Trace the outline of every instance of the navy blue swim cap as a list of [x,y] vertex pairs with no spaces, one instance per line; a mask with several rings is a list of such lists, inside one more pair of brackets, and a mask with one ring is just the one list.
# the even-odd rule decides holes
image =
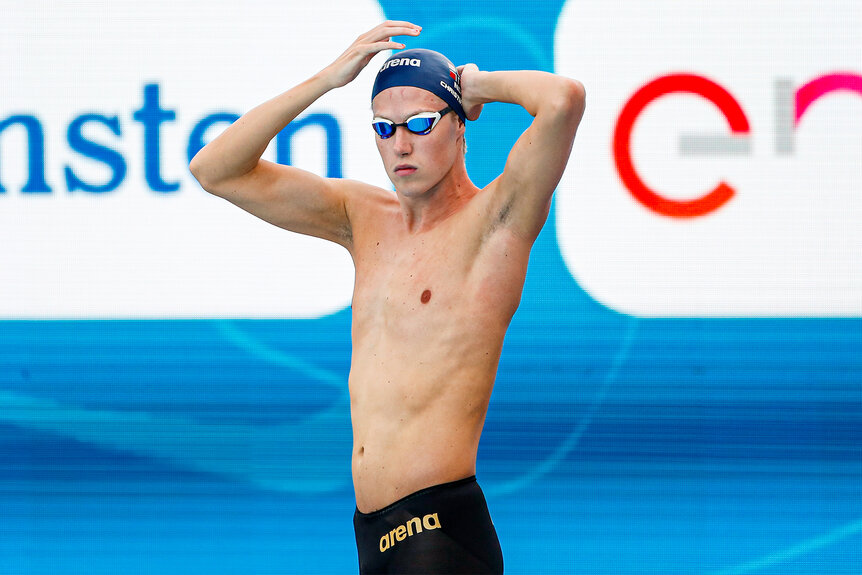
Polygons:
[[460,77],[454,65],[443,55],[432,50],[416,48],[402,51],[392,55],[382,66],[376,77],[372,92],[372,101],[379,92],[392,87],[411,86],[426,90],[438,96],[447,103],[463,122],[466,118],[461,101]]

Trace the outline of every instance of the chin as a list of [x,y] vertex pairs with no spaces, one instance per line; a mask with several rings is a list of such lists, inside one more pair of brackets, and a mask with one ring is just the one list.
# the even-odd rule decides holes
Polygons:
[[410,198],[418,197],[424,195],[430,188],[430,187],[421,182],[414,181],[408,182],[402,182],[398,184],[393,181],[393,186],[399,195]]
[[421,196],[428,191],[424,189],[420,190],[415,186],[395,186],[396,192],[400,195],[407,198],[416,198]]

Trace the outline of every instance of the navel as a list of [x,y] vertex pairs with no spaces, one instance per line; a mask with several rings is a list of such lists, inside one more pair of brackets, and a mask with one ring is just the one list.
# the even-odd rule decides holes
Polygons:
[[423,291],[423,292],[420,299],[421,303],[425,304],[429,302],[431,298],[431,294],[432,295],[430,290],[427,289]]

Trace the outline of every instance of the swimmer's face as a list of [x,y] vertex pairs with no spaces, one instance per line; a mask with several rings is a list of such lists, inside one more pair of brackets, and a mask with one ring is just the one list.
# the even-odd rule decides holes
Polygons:
[[[459,138],[463,135],[464,127],[454,112],[449,112],[442,117],[428,134],[422,135],[411,133],[404,127],[398,127],[390,138],[382,139],[375,135],[376,144],[389,177],[398,192],[407,197],[420,196],[436,186],[449,172],[460,155]],[[421,112],[438,112],[448,106],[443,100],[428,91],[413,87],[397,87],[387,89],[379,93],[372,102],[373,115],[399,123]]]

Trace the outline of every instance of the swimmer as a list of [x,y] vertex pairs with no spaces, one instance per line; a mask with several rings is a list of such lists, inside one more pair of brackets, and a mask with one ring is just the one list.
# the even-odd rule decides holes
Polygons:
[[[476,475],[477,451],[507,328],[520,302],[531,247],[548,217],[552,195],[565,169],[585,106],[584,88],[578,81],[539,71],[481,71],[473,63],[455,67],[440,53],[419,49],[396,52],[381,66],[374,85],[370,123],[382,161],[395,192],[353,180],[325,178],[294,167],[276,164],[260,159],[271,139],[324,93],[350,83],[379,51],[404,49],[393,37],[420,35],[421,27],[405,21],[386,21],[361,36],[334,62],[304,82],[247,112],[195,156],[189,167],[204,189],[281,228],[335,242],[350,252],[356,269],[352,309],[352,357],[348,382],[353,433],[352,473],[356,502],[354,525],[361,573],[503,573],[501,547]],[[482,189],[468,178],[464,155],[466,122],[478,120],[485,103],[504,102],[521,105],[534,119],[513,145],[502,173]]]

